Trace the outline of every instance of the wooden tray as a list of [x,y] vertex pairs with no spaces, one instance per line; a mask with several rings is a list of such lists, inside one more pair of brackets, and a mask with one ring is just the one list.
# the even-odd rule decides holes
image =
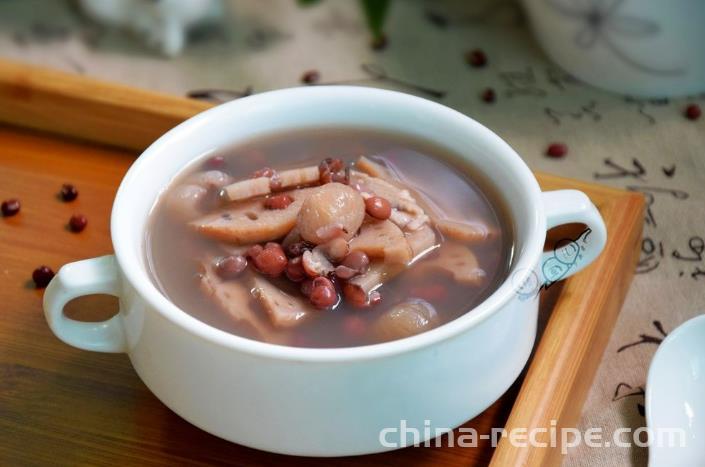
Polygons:
[[[31,270],[43,263],[57,269],[64,263],[111,252],[109,214],[116,187],[139,151],[173,125],[210,106],[201,102],[148,92],[12,63],[0,62],[0,131],[0,200],[16,196],[23,203],[20,215],[0,220],[0,304],[0,465],[53,464],[170,464],[264,464],[331,465],[331,460],[280,456],[253,450],[221,440],[188,424],[162,405],[139,380],[125,355],[91,353],[66,346],[53,336],[44,321],[41,304],[42,292],[32,287]],[[608,227],[609,239],[602,257],[582,273],[544,292],[541,301],[541,337],[526,373],[504,396],[482,414],[464,425],[487,435],[492,427],[518,428],[549,427],[552,419],[560,426],[574,426],[631,281],[641,236],[643,199],[637,194],[545,174],[536,174],[544,189],[575,188],[585,191],[600,209]],[[476,448],[411,448],[379,455],[335,459],[337,465],[381,464],[388,465],[556,465],[560,462],[559,450],[535,447],[517,448],[504,439],[495,450],[486,439]],[[100,296],[84,298],[70,304],[66,312],[78,319],[103,319],[117,309],[116,300]],[[78,211],[89,218],[88,228],[79,235],[65,229],[68,218]],[[56,193],[64,182],[74,183],[81,193],[74,203],[61,203]]]

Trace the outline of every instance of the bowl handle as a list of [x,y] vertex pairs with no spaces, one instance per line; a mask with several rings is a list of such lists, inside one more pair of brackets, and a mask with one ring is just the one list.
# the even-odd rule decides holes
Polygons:
[[605,224],[599,212],[587,195],[577,190],[558,190],[543,192],[542,196],[546,218],[546,228],[550,229],[559,225],[573,223],[579,223],[587,225],[585,229],[577,238],[567,238],[557,242],[553,250],[543,253],[540,265],[544,288],[557,281],[564,279],[580,271],[594,261],[604,248],[607,237]]
[[46,319],[53,333],[64,342],[77,348],[101,352],[126,352],[126,344],[124,332],[119,313],[106,321],[98,322],[81,322],[66,317],[63,312],[65,304],[74,298],[92,294],[106,294],[119,296],[119,279],[118,268],[114,255],[109,255],[71,263],[63,266],[52,280],[45,291],[43,305]]

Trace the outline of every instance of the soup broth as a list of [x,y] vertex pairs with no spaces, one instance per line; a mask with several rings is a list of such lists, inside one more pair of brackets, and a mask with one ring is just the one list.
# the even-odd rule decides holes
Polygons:
[[145,240],[145,253],[152,279],[166,297],[184,311],[209,325],[240,336],[283,345],[321,348],[359,346],[407,337],[439,326],[469,312],[491,294],[506,276],[512,259],[512,227],[493,188],[468,167],[456,164],[445,150],[413,138],[369,129],[317,129],[264,136],[202,157],[184,169],[164,191],[153,208]]

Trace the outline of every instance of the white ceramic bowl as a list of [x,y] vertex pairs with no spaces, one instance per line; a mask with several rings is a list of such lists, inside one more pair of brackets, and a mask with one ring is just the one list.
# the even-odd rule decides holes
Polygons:
[[[403,419],[408,427],[423,429],[427,419],[431,427],[456,427],[491,405],[516,379],[529,357],[535,338],[538,306],[537,289],[546,271],[552,281],[571,275],[591,262],[602,249],[607,235],[600,215],[585,194],[572,190],[542,193],[530,170],[504,141],[474,120],[439,104],[405,94],[368,88],[333,86],[281,90],[245,98],[209,110],[172,129],[146,150],[125,175],[113,207],[111,231],[115,255],[64,265],[46,290],[44,304],[47,321],[55,334],[70,345],[94,351],[126,352],[139,376],[159,399],[188,421],[217,436],[251,447],[280,453],[319,456],[353,455],[393,449],[393,435],[381,440],[382,429],[398,427]],[[464,316],[426,333],[388,343],[350,348],[326,349],[291,348],[250,340],[213,328],[179,309],[156,289],[147,272],[143,250],[146,222],[155,200],[176,174],[196,157],[252,137],[279,131],[321,127],[372,127],[421,137],[443,146],[495,182],[509,208],[516,234],[516,253],[511,275],[488,299]],[[63,307],[71,298],[92,293],[112,294],[120,297],[120,313],[104,323],[79,323],[64,316]],[[570,222],[585,223],[593,232],[567,247],[563,256],[542,252],[547,228]]]
[[684,467],[705,465],[705,350],[705,315],[701,315],[687,321],[671,332],[660,345],[652,360],[647,379],[645,402],[647,422],[650,430],[649,459],[649,467]]
[[522,0],[530,18],[536,37],[549,57],[574,76],[590,84],[625,95],[657,98],[695,94],[705,92],[705,54],[702,49],[705,38],[705,2],[698,0],[580,0]]

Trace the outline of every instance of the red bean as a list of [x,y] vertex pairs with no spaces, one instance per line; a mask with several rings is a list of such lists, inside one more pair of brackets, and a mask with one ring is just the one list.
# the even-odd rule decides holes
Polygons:
[[261,273],[271,277],[278,277],[283,273],[286,268],[288,261],[286,256],[282,248],[279,244],[270,241],[261,252],[252,258],[255,268],[261,272]]
[[70,184],[63,184],[60,191],[60,196],[62,200],[66,202],[70,202],[76,199],[78,195],[78,192],[74,185]]
[[286,267],[285,273],[287,278],[293,282],[300,282],[304,280],[307,276],[305,271],[303,267],[301,255],[289,260]]
[[1,206],[1,210],[3,217],[8,217],[16,215],[20,210],[21,206],[19,200],[15,199],[9,199],[2,202]]
[[246,257],[250,258],[252,260],[258,256],[264,249],[261,245],[257,244],[252,246],[246,251]]
[[280,194],[278,195],[274,195],[267,198],[264,203],[265,209],[276,210],[286,209],[294,200],[292,197],[286,194]]
[[699,119],[702,113],[700,106],[696,104],[691,104],[686,107],[684,114],[689,120],[694,120],[692,121]]
[[342,266],[349,268],[361,274],[368,272],[370,261],[368,256],[363,251],[355,250],[346,256],[341,263]]
[[313,279],[311,291],[309,298],[311,302],[316,308],[325,309],[333,307],[338,301],[338,296],[334,285],[329,279],[321,276]]
[[549,145],[546,151],[546,155],[553,158],[561,158],[565,156],[568,152],[568,148],[566,144],[557,142]]
[[300,79],[303,84],[311,85],[312,84],[316,84],[320,79],[320,73],[316,70],[308,70],[302,74],[301,79]]
[[87,219],[84,215],[78,214],[72,216],[69,221],[69,228],[73,233],[78,233],[84,230],[87,225]]
[[348,283],[343,286],[343,294],[347,302],[356,307],[366,307],[368,302],[366,293],[359,286],[352,284]]
[[233,255],[222,258],[218,261],[215,266],[216,273],[223,279],[227,280],[236,278],[244,271],[247,266],[247,260],[245,257],[238,255]]
[[43,265],[34,270],[32,274],[32,278],[37,288],[45,288],[49,283],[54,276],[53,270],[47,266]]
[[391,215],[391,205],[388,200],[384,198],[376,196],[371,197],[366,199],[365,204],[367,214],[378,220],[384,220],[388,219]]
[[465,59],[467,63],[471,66],[475,68],[480,68],[486,66],[488,60],[486,55],[483,50],[477,49],[468,51],[465,55]]
[[481,94],[481,99],[486,103],[494,103],[496,100],[496,95],[495,91],[491,88],[486,88]]

